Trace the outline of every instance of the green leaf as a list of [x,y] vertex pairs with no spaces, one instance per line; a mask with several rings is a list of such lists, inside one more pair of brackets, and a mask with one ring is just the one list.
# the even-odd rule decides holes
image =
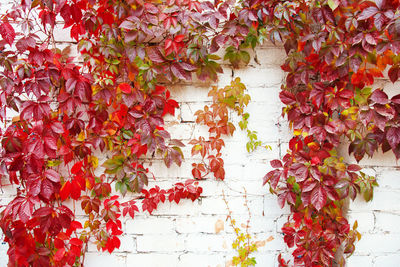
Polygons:
[[217,60],[221,59],[221,57],[218,57],[220,56],[213,54],[211,54],[207,56],[208,59]]
[[241,51],[240,54],[241,60],[247,65],[250,61],[250,56],[248,52],[246,51]]
[[338,7],[340,2],[337,0],[328,0],[328,5],[333,11]]
[[49,161],[47,162],[47,166],[52,167],[54,167],[59,165],[63,162],[59,160],[55,160],[53,161]]

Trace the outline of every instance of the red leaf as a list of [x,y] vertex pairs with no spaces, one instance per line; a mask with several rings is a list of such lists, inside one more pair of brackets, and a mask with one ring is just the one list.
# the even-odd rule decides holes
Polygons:
[[58,146],[57,148],[57,142],[56,138],[55,138],[51,136],[47,136],[43,138],[44,140],[45,145],[50,149],[53,150],[57,150]]
[[55,259],[53,260],[57,262],[62,260],[61,259],[64,257],[65,252],[65,248],[63,247],[64,248],[60,248],[55,254],[53,259]]
[[296,103],[296,101],[295,97],[291,92],[285,91],[281,91],[279,95],[281,101],[286,105],[291,105]]
[[[164,49],[167,50],[172,47],[173,40],[169,39],[166,39],[165,42]],[[168,55],[168,54],[169,53],[165,54]]]
[[47,178],[47,179],[51,180],[51,181],[56,183],[60,182],[60,174],[55,171],[56,170],[49,169],[45,171],[45,175]]
[[190,81],[191,79],[191,74],[184,70],[181,65],[177,63],[173,63],[171,66],[171,70],[174,75],[178,78],[183,80],[187,80]]
[[349,171],[354,171],[352,172],[359,171],[362,169],[359,165],[353,164],[352,164],[348,166],[347,169]]
[[58,238],[55,238],[54,243],[55,248],[59,249],[64,248],[64,241]]
[[342,98],[350,99],[351,98],[354,96],[353,92],[350,90],[345,89],[345,90],[340,91],[338,95]]
[[71,185],[70,181],[68,181],[61,187],[60,192],[60,196],[61,200],[64,200],[68,198],[70,194],[71,190]]
[[393,66],[389,69],[388,74],[388,75],[392,83],[396,82],[398,80],[399,74],[399,70],[400,70],[398,66]]
[[64,131],[63,124],[60,122],[55,122],[50,125],[52,126],[50,126],[54,133],[60,134],[64,133]]
[[185,37],[186,36],[182,34],[180,35],[175,36],[174,41],[175,42],[180,43],[178,42],[182,42]]
[[195,179],[201,179],[201,173],[199,169],[195,168],[193,169],[192,170],[192,174]]
[[68,242],[72,245],[77,246],[81,246],[83,243],[83,241],[77,238],[73,238]]
[[290,168],[288,174],[295,177],[297,182],[301,182],[305,180],[308,176],[308,170],[306,166],[304,164],[300,163],[294,163]]
[[184,62],[182,62],[178,64],[185,70],[188,71],[193,71],[197,69],[197,67],[191,64]]
[[5,41],[11,46],[15,38],[16,34],[14,29],[9,23],[5,22],[5,23],[0,24],[0,33]]
[[81,195],[81,187],[78,181],[76,179],[71,182],[71,198],[75,200],[78,200]]
[[163,56],[159,50],[159,48],[155,47],[147,47],[146,50],[147,54],[151,61],[155,62],[156,63],[161,63],[165,61]]
[[45,179],[42,181],[41,190],[41,194],[44,198],[49,199],[53,195],[54,191],[54,186],[52,182],[47,179]]
[[386,93],[379,89],[375,89],[377,90],[374,90],[370,97],[370,99],[376,103],[384,105],[389,103],[388,96]]
[[283,166],[281,161],[279,160],[274,160],[270,161],[270,163],[273,168],[282,168]]
[[76,163],[72,166],[71,171],[71,173],[76,174],[80,171],[81,171],[82,165],[83,167],[83,163],[84,162],[80,161]]
[[325,206],[327,199],[327,194],[325,190],[322,186],[317,186],[311,193],[310,200],[312,205],[319,211],[320,210]]
[[132,90],[131,86],[127,83],[122,83],[118,85],[120,86],[119,87],[122,92],[128,94],[130,94]]
[[375,15],[379,10],[378,11],[377,7],[372,6],[370,7],[369,7],[363,10],[363,11],[359,17],[358,16],[358,20],[365,20]]
[[392,127],[387,131],[386,136],[386,138],[389,144],[393,150],[396,149],[397,146],[400,142],[400,128],[398,127]]

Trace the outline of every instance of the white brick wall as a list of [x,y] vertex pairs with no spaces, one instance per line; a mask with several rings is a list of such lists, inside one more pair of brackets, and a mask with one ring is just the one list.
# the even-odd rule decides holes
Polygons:
[[[285,57],[283,49],[271,46],[264,46],[255,51],[259,64],[252,60],[248,68],[233,71],[234,75],[240,77],[247,87],[252,100],[248,108],[250,113],[249,128],[258,131],[260,139],[272,146],[272,152],[260,149],[251,154],[246,153],[245,145],[247,136],[238,130],[234,136],[225,140],[227,145],[223,152],[226,169],[226,178],[223,182],[210,179],[201,183],[204,190],[202,199],[193,203],[189,201],[182,201],[179,205],[166,203],[159,206],[152,216],[145,214],[138,215],[135,220],[127,219],[123,222],[124,233],[121,248],[114,253],[97,253],[95,246],[90,246],[86,255],[85,266],[92,267],[112,266],[117,267],[139,266],[150,267],[221,267],[226,265],[234,254],[231,245],[233,238],[232,230],[226,220],[227,211],[222,196],[223,190],[239,226],[247,220],[246,209],[243,205],[243,186],[247,189],[249,204],[252,214],[250,232],[259,240],[265,240],[272,236],[274,241],[268,242],[255,255],[259,266],[277,266],[276,256],[286,248],[279,230],[286,219],[287,209],[278,209],[276,197],[270,194],[267,187],[262,187],[262,178],[271,168],[268,162],[285,154],[288,140],[291,136],[285,120],[280,117],[282,107],[278,95],[284,74],[280,67]],[[356,252],[349,260],[347,266],[354,267],[396,267],[400,265],[400,168],[391,153],[364,160],[360,164],[368,168],[368,173],[376,174],[380,186],[375,192],[374,200],[370,203],[364,203],[360,198],[350,205],[349,217],[351,221],[358,220],[359,228],[363,235],[362,239],[356,246]],[[194,112],[209,103],[208,93],[209,85],[195,83],[170,86],[172,97],[179,101],[180,107],[176,116],[168,119],[168,129],[174,138],[180,138],[187,144],[190,139],[202,135],[207,136],[207,129],[194,124]],[[168,169],[158,160],[150,167],[157,177],[156,183],[167,187],[178,179],[191,178],[191,169],[190,144],[184,150],[186,159],[181,168],[174,166]],[[229,67],[225,67],[225,73],[221,76],[217,86],[224,86],[231,82],[232,72]],[[7,262],[7,244],[0,244],[0,261]],[[7,190],[1,195],[0,204],[7,203],[14,190]],[[391,92],[398,88],[382,79],[377,85],[385,87]],[[215,224],[222,221],[225,229],[216,234]],[[66,34],[60,33],[60,40],[67,42]],[[344,147],[342,155],[347,155]],[[355,160],[347,157],[350,162]]]

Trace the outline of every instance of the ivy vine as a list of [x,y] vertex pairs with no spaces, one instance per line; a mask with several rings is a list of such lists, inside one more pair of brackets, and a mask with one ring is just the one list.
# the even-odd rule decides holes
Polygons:
[[[182,142],[173,138],[164,128],[164,116],[175,113],[178,103],[171,98],[166,84],[181,80],[190,81],[193,76],[202,81],[215,81],[222,71],[220,58],[215,52],[225,48],[224,60],[236,68],[245,65],[251,60],[248,50],[267,40],[283,43],[288,57],[282,67],[287,74],[280,96],[294,135],[290,141],[288,153],[281,159],[270,162],[273,168],[264,178],[281,206],[290,205],[291,214],[282,229],[286,244],[293,248],[293,259],[287,262],[279,255],[280,265],[328,266],[345,265],[340,250],[349,255],[355,250],[354,243],[360,236],[355,226],[351,227],[343,213],[344,201],[362,192],[367,201],[372,198],[373,187],[377,185],[375,179],[363,173],[357,164],[347,164],[335,149],[345,139],[349,144],[349,151],[359,162],[365,155],[372,156],[380,147],[383,152],[392,150],[396,157],[400,158],[399,95],[389,98],[382,88],[370,89],[375,79],[381,77],[386,68],[391,82],[397,81],[400,73],[399,1],[395,0],[358,1],[348,0],[302,0],[288,1],[274,0],[204,1],[180,0],[21,0],[0,19],[0,65],[0,119],[7,124],[1,134],[0,168],[2,177],[19,186],[17,196],[2,210],[0,224],[9,247],[9,266],[82,266],[88,242],[95,242],[99,250],[112,251],[120,246],[121,216],[134,217],[139,210],[152,213],[160,202],[199,198],[202,191],[197,179],[202,179],[212,173],[216,179],[224,179],[224,166],[220,151],[224,144],[221,136],[232,134],[234,129],[227,119],[227,109],[232,108],[242,119],[240,127],[247,130],[248,115],[243,109],[249,101],[239,78],[223,89],[212,88],[213,105],[196,113],[197,120],[210,128],[210,139],[200,138],[192,141],[192,154],[201,154],[202,163],[194,163],[192,173],[195,178],[166,189],[148,187],[148,177],[153,175],[143,162],[157,153],[162,156],[166,165],[182,164]],[[76,42],[82,63],[70,56],[70,48],[61,49],[53,33],[59,19]],[[67,204],[78,200],[88,219],[81,225]],[[248,130],[249,142],[246,148],[250,151],[262,144],[252,131]],[[128,201],[123,203],[115,192],[125,195],[129,192],[137,193]],[[108,158],[100,167],[95,151],[107,154]],[[20,114],[9,121],[7,114],[11,109]]]

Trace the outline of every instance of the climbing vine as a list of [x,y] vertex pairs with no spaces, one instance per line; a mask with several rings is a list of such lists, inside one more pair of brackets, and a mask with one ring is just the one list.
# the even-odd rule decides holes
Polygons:
[[[399,9],[399,1],[328,1],[260,1],[267,5],[262,9],[268,21],[266,27],[269,31],[272,40],[283,41],[288,58],[281,68],[287,73],[286,82],[279,97],[285,106],[282,111],[289,121],[295,136],[290,140],[288,153],[280,160],[271,161],[273,169],[264,178],[264,183],[269,183],[272,192],[277,194],[279,204],[283,207],[286,203],[290,206],[291,214],[282,229],[286,245],[296,248],[292,251],[294,265],[315,266],[344,266],[344,259],[341,253],[350,254],[355,250],[354,242],[361,237],[356,230],[357,224],[351,228],[343,213],[345,200],[349,197],[353,200],[360,191],[368,202],[372,199],[373,187],[377,185],[375,178],[364,174],[358,165],[346,163],[337,153],[336,147],[343,141],[349,143],[348,151],[359,162],[365,155],[372,156],[380,147],[383,152],[392,150],[399,159],[398,116],[398,95],[391,98],[380,88],[374,90],[371,88],[376,78],[383,77],[384,70],[388,69],[389,78],[393,83],[398,79]],[[285,266],[289,265],[280,257],[280,265]],[[249,7],[259,10],[257,4]]]
[[[294,247],[292,261],[288,263],[280,256],[280,265],[329,266],[345,264],[340,251],[350,255],[354,250],[354,242],[361,237],[355,227],[351,228],[343,212],[345,200],[361,193],[370,201],[376,181],[355,164],[347,164],[335,149],[343,140],[349,143],[349,151],[359,162],[365,155],[372,156],[380,147],[383,152],[392,150],[396,157],[400,158],[399,95],[389,98],[382,88],[372,89],[372,83],[388,69],[389,80],[396,82],[400,74],[400,59],[399,2],[395,0],[357,1],[347,0],[251,0],[247,1],[137,0],[21,0],[0,19],[0,88],[0,119],[7,125],[1,135],[0,169],[2,177],[19,186],[17,195],[2,211],[0,224],[9,245],[9,265],[28,266],[78,266],[83,264],[88,242],[95,242],[99,250],[112,251],[120,246],[121,216],[134,217],[139,210],[152,213],[160,202],[199,198],[202,191],[197,180],[213,174],[216,179],[224,179],[225,174],[221,151],[224,144],[222,136],[232,134],[234,129],[227,116],[229,107],[242,117],[239,127],[247,131],[250,139],[247,148],[250,152],[262,144],[247,126],[248,113],[243,110],[249,100],[238,78],[222,89],[212,88],[213,104],[196,113],[197,122],[209,126],[210,137],[192,140],[192,154],[201,156],[201,163],[194,163],[192,173],[195,179],[173,185],[170,189],[148,188],[148,181],[153,175],[146,162],[156,154],[160,155],[168,167],[183,161],[182,143],[164,129],[164,117],[174,113],[179,104],[171,98],[167,85],[181,80],[189,81],[194,77],[202,81],[216,81],[223,59],[236,68],[250,62],[249,50],[266,41],[282,42],[288,56],[282,68],[287,74],[280,97],[294,135],[290,141],[288,153],[281,159],[270,162],[273,168],[264,178],[272,193],[277,194],[279,206],[290,205],[291,214],[282,229],[288,247]],[[58,20],[77,43],[79,57],[72,57],[70,47],[61,48],[54,34]],[[70,203],[78,202],[87,217],[83,224],[76,219]],[[107,154],[107,161],[100,163],[95,152]],[[125,195],[129,193],[132,199],[123,202],[117,194]],[[215,52],[222,49],[226,50],[222,60]],[[13,110],[19,114],[10,120],[9,113]]]

